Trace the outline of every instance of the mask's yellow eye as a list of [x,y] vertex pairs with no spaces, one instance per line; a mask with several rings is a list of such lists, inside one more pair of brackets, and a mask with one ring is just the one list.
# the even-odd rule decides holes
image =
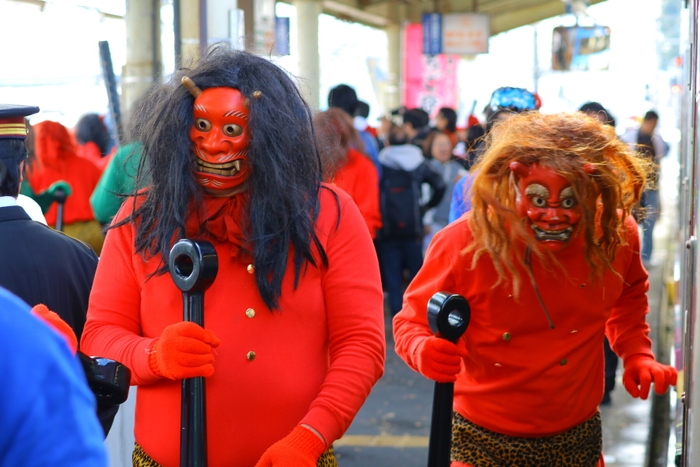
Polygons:
[[536,207],[537,207],[541,208],[546,206],[547,204],[546,200],[544,198],[536,196],[533,196],[531,199],[532,204]]
[[567,198],[563,200],[561,204],[563,208],[568,209],[569,209],[573,208],[576,204],[576,200],[573,198]]
[[199,119],[195,119],[194,125],[197,130],[204,132],[206,132],[210,130],[212,126],[210,122],[206,119],[198,118]]
[[238,136],[242,134],[243,130],[241,126],[234,124],[228,124],[223,126],[223,132],[226,136],[233,137]]

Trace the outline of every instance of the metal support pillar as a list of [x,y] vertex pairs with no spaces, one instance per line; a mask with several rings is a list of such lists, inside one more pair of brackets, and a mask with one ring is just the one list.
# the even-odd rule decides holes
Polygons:
[[293,2],[297,9],[297,24],[304,26],[298,28],[299,74],[301,78],[299,84],[301,92],[305,99],[313,110],[319,110],[320,76],[320,57],[318,47],[318,35],[319,23],[318,18],[322,11],[321,2],[317,0],[297,0]]

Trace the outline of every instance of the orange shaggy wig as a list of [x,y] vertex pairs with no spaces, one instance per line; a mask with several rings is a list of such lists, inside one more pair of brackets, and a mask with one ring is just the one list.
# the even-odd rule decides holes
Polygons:
[[487,149],[475,168],[478,172],[472,186],[472,211],[469,223],[475,240],[466,250],[475,252],[473,266],[482,254],[489,254],[499,275],[499,284],[510,273],[515,291],[519,289],[520,278],[514,264],[523,261],[521,245],[525,245],[540,258],[549,258],[554,266],[558,264],[554,255],[544,248],[529,234],[515,208],[517,178],[508,165],[516,161],[528,166],[536,164],[550,168],[570,182],[582,211],[582,230],[585,241],[584,257],[590,268],[592,277],[600,277],[615,259],[617,250],[624,242],[624,221],[640,198],[651,165],[629,149],[628,145],[619,140],[613,128],[581,113],[542,114],[535,111],[512,116],[498,125],[487,137]]

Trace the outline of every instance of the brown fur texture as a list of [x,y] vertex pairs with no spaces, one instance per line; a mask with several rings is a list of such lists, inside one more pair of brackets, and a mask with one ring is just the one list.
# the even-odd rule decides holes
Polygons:
[[651,167],[641,156],[631,151],[626,143],[619,140],[613,128],[580,112],[549,114],[528,112],[515,115],[497,124],[486,140],[487,149],[474,169],[478,172],[471,189],[473,208],[469,224],[475,240],[465,250],[475,252],[473,265],[483,253],[491,257],[498,272],[500,282],[511,276],[516,294],[521,280],[515,265],[521,261],[522,249],[518,245],[527,245],[534,254],[556,266],[556,257],[545,249],[529,234],[515,208],[517,177],[508,165],[516,161],[528,166],[536,164],[550,168],[571,182],[577,199],[582,209],[582,233],[585,239],[584,255],[594,277],[601,277],[615,258],[618,247],[624,243],[624,221],[638,202],[645,185]]

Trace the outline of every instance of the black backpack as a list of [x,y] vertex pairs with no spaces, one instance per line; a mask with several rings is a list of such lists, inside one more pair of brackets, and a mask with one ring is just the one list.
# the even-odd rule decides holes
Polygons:
[[423,233],[422,213],[420,205],[421,193],[421,187],[414,171],[407,171],[383,166],[380,188],[380,205],[383,224],[379,238],[413,238],[422,237]]

